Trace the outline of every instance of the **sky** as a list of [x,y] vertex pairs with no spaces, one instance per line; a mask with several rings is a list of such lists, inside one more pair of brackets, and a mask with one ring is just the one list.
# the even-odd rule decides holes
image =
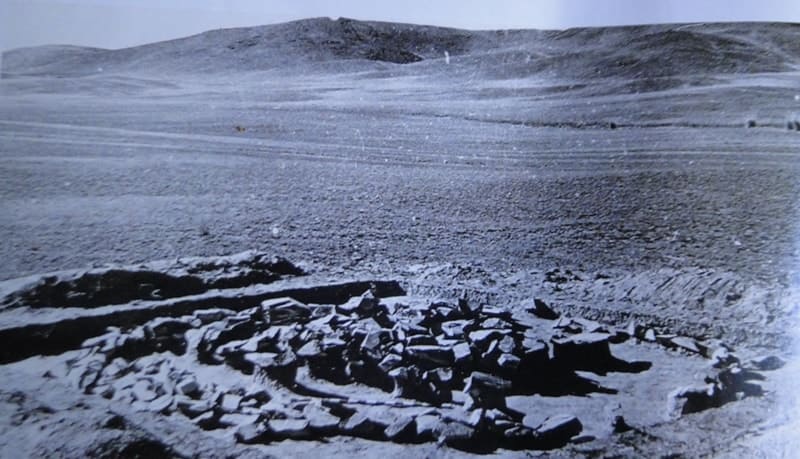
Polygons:
[[5,50],[19,47],[49,44],[68,44],[109,48],[119,48],[186,36],[212,29],[267,24],[311,17],[327,16],[415,23],[474,29],[530,28],[557,29],[572,27],[674,22],[753,21],[800,22],[800,0],[461,0],[395,0],[389,1],[367,0],[0,0],[0,49]]

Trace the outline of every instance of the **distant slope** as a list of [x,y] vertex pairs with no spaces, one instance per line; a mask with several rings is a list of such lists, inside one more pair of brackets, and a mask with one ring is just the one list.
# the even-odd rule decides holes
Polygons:
[[27,75],[80,76],[105,72],[220,74],[262,70],[309,71],[314,69],[351,71],[444,59],[446,51],[455,66],[493,78],[510,78],[543,75],[585,79],[594,77],[657,78],[702,74],[776,72],[800,68],[800,25],[776,23],[728,23],[567,29],[563,31],[514,30],[510,31],[472,31],[426,26],[340,19],[317,18],[259,27],[216,30],[185,38],[118,50],[57,46],[18,49],[3,53],[3,76]]

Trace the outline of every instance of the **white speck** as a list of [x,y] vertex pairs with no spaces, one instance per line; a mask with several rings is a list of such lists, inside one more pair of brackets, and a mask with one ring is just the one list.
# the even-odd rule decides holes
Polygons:
[[794,97],[795,102],[796,101],[800,101],[800,94],[796,94]]
[[280,233],[280,228],[276,225],[271,228],[271,232],[273,237],[279,237]]
[[733,241],[733,245],[737,247],[742,246],[742,244],[738,239]]

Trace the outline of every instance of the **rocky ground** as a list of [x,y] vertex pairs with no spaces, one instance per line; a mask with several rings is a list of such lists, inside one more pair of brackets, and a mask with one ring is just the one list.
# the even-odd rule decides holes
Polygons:
[[[22,442],[6,442],[3,455],[120,457],[157,456],[186,457],[223,454],[191,439],[204,436],[225,442],[228,454],[279,455],[293,451],[293,442],[348,442],[349,438],[411,446],[427,451],[507,454],[513,451],[559,450],[565,454],[601,454],[612,442],[617,453],[642,454],[652,448],[672,454],[697,453],[694,442],[682,448],[649,433],[664,424],[679,424],[684,416],[765,397],[765,381],[786,362],[776,355],[743,360],[732,346],[718,339],[681,336],[633,319],[623,327],[557,311],[539,297],[513,306],[487,304],[466,290],[452,302],[410,295],[398,281],[374,279],[329,283],[284,260],[247,252],[234,257],[184,260],[66,273],[8,283],[2,312],[3,370],[10,384],[3,389],[4,410],[8,412],[6,432],[56,428],[71,436],[91,422],[99,432],[80,441],[54,442],[31,435]],[[69,407],[52,395],[55,387],[74,394]],[[91,411],[90,421],[69,416],[77,409]],[[153,430],[153,417],[170,424],[168,431]]]
[[790,457],[797,446],[797,344],[800,190],[798,114],[800,110],[798,26],[789,24],[713,24],[549,31],[478,32],[326,19],[247,29],[235,29],[125,50],[48,47],[5,53],[0,88],[0,279],[0,378],[0,457],[288,457],[355,454],[401,456]]

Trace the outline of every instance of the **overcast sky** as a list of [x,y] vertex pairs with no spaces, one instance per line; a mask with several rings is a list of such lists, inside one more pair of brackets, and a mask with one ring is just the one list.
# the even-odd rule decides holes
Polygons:
[[117,48],[180,37],[218,28],[267,24],[316,16],[345,17],[449,26],[476,29],[524,28],[564,28],[568,27],[673,22],[747,21],[775,21],[800,22],[800,0],[403,0],[389,1],[367,0],[0,0],[0,49],[47,44],[65,44]]

